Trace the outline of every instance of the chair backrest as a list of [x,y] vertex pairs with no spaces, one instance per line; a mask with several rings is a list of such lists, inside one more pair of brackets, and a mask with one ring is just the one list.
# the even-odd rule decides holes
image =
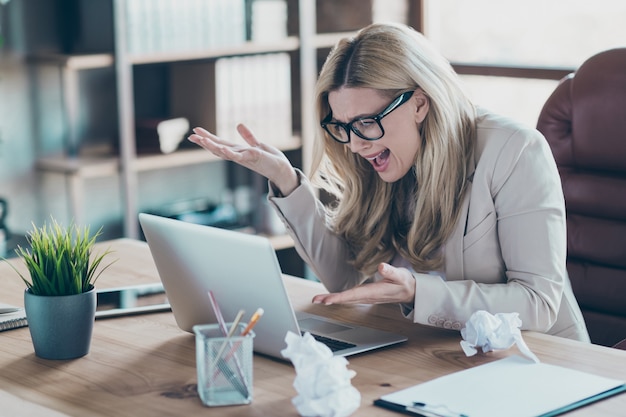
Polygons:
[[568,249],[567,267],[575,294],[581,307],[593,343],[611,346],[626,337],[626,47],[601,52],[585,61],[576,72],[563,79],[544,105],[539,117],[537,128],[543,133],[550,145],[560,172],[567,213]]

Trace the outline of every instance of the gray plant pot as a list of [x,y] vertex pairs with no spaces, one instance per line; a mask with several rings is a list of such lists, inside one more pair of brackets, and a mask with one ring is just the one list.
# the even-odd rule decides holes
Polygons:
[[36,356],[46,359],[54,359],[58,360],[78,358],[84,356],[89,352],[95,316],[97,296],[96,291],[93,287],[90,291],[81,294],[62,296],[46,296],[34,295],[27,289],[24,296],[24,302],[27,320]]

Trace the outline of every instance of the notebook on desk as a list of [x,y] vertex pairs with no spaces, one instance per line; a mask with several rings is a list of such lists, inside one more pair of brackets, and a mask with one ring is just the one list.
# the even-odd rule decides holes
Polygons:
[[25,312],[23,308],[7,304],[0,302],[0,331],[3,331],[27,326],[28,325]]
[[259,353],[282,359],[281,350],[286,347],[285,338],[288,331],[298,334],[307,331],[331,347],[335,355],[346,356],[396,344],[408,340],[405,336],[362,326],[357,326],[302,312],[295,312],[288,297],[275,251],[267,238],[229,230],[194,224],[141,212],[139,219],[177,324],[183,330],[190,332],[195,324],[215,323],[216,319],[208,297],[208,291],[212,289],[226,322],[232,321],[240,309],[245,309],[247,318],[258,308],[264,308],[264,315],[255,327],[254,350]]

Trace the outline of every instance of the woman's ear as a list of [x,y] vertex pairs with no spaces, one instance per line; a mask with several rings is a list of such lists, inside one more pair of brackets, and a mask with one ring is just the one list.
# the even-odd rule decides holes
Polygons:
[[415,106],[415,119],[416,123],[421,124],[424,120],[429,111],[430,101],[429,97],[425,94],[423,90],[418,88],[415,91],[412,97],[412,100]]

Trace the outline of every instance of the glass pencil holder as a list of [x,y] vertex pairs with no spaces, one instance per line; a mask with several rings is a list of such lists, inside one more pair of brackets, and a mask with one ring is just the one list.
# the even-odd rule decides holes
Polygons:
[[[220,406],[250,404],[253,397],[253,346],[254,332],[250,331],[246,336],[240,336],[246,325],[241,322],[231,338],[224,336],[218,324],[211,324],[195,325],[193,329],[196,339],[196,361],[198,385],[198,393],[204,405],[209,406]],[[230,322],[226,327],[230,329]]]

